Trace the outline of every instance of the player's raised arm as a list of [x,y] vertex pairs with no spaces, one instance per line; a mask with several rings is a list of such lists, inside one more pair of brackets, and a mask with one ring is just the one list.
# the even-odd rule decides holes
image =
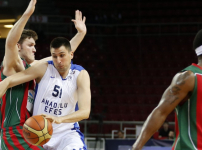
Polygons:
[[77,30],[77,34],[72,38],[70,42],[71,46],[73,52],[75,52],[77,48],[83,39],[86,34],[87,31],[85,23],[86,19],[85,15],[82,19],[82,12],[78,10],[76,10],[75,13],[75,19],[72,19],[72,23],[73,21],[75,25],[75,27]]
[[190,71],[184,71],[186,72],[179,73],[174,77],[171,84],[165,91],[158,105],[151,113],[148,117],[144,124],[141,132],[137,140],[134,144],[132,150],[141,150],[142,148],[145,144],[156,131],[161,127],[164,122],[166,118],[174,109],[178,104],[184,100],[186,100],[190,93],[191,92],[193,91],[195,82],[195,78],[194,74]]
[[18,56],[18,51],[17,44],[20,38],[24,28],[28,20],[34,11],[35,9],[36,0],[31,0],[26,10],[20,19],[18,20],[10,31],[7,37],[6,42],[5,51],[5,55],[3,63],[5,70],[5,71],[9,68],[16,68],[16,65],[21,61],[19,55]]
[[38,63],[35,65],[23,71],[17,73],[8,77],[2,81],[0,83],[0,97],[2,97],[5,93],[7,89],[23,83],[36,79],[36,80],[38,83],[43,76],[47,68],[47,65],[49,65],[45,62],[41,63]]
[[[70,41],[72,51],[75,52],[77,48],[80,44],[84,38],[86,34],[87,31],[85,23],[86,19],[85,15],[82,19],[82,12],[78,10],[76,10],[75,13],[75,19],[72,19],[72,23],[73,21],[75,25],[76,30],[77,28],[77,33]],[[52,60],[52,57],[51,56],[40,60],[41,61],[47,61]],[[39,61],[35,60],[31,65],[33,65],[37,63]]]

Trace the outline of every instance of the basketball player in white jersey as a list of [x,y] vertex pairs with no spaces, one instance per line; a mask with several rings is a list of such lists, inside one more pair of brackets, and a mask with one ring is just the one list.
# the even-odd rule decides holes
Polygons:
[[[34,31],[30,30],[26,30],[24,29],[27,22],[33,13],[35,9],[35,6],[37,2],[37,0],[30,0],[30,2],[26,10],[20,19],[16,22],[11,30],[10,30],[6,40],[5,51],[5,55],[2,64],[0,72],[1,73],[6,76],[9,76],[21,71],[25,70],[25,64],[29,65],[33,65],[39,62],[39,61],[43,61],[52,60],[52,56],[39,60],[35,60],[35,55],[36,51],[35,47],[36,43],[35,42],[38,38],[37,34]],[[72,23],[73,21],[75,26],[77,33],[70,41],[72,50],[73,51],[75,52],[77,48],[85,36],[87,31],[85,23],[86,17],[82,17],[82,12],[76,9],[75,14],[75,19],[72,19]],[[28,101],[27,106],[27,108],[31,113],[33,104]],[[33,99],[33,96],[30,96],[30,95],[34,95],[34,94],[33,90],[29,90],[30,93],[29,98]],[[1,82],[1,78],[0,76],[0,80]]]
[[79,129],[78,121],[88,118],[90,113],[91,103],[90,80],[88,72],[82,67],[71,63],[71,59],[73,58],[73,53],[70,44],[68,40],[62,37],[58,37],[53,40],[50,45],[50,49],[52,57],[52,61],[38,63],[27,69],[23,71],[10,76],[1,82],[0,83],[0,96],[1,98],[7,89],[31,80],[36,79],[37,84],[35,101],[34,104],[34,115],[38,115],[42,114],[51,121],[53,122],[53,133],[52,137],[49,142],[44,145],[44,149],[49,150],[86,150],[87,148],[84,142],[84,138],[82,134]]
[[[34,88],[34,81],[30,82],[8,90],[3,99],[0,99],[1,103],[1,110],[1,116],[2,116],[0,120],[2,129],[1,136],[1,141],[2,149],[22,149],[22,147],[25,149],[36,149],[36,147],[33,147],[25,141],[25,140],[22,136],[22,125],[25,121],[32,113],[33,108]],[[10,31],[6,40],[5,50],[5,54],[3,62],[0,71],[0,81],[5,79],[5,78],[23,70],[27,69],[31,65],[38,62],[35,59],[35,53],[36,51],[35,46],[35,42],[37,38],[37,34],[31,30],[24,30],[24,28],[31,15],[33,14],[37,0],[31,0],[25,12],[15,24],[13,28]],[[75,20],[71,20],[73,21],[78,32],[71,41],[72,51],[76,50],[77,47],[80,43],[86,34],[85,17],[82,20],[82,15],[80,11],[75,11]],[[17,98],[18,105],[15,103]],[[14,112],[13,110],[14,106],[16,108]],[[47,59],[52,59],[49,56]],[[42,61],[47,61],[44,58]],[[19,113],[22,116],[18,117]],[[14,143],[13,141],[19,141]]]

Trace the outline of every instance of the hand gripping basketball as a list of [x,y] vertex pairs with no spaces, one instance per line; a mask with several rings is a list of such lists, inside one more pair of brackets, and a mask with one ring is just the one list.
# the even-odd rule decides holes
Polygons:
[[23,135],[27,142],[34,145],[38,145],[42,146],[43,145],[49,141],[52,135],[53,131],[52,125],[50,121],[42,116],[40,115],[35,115],[37,116],[33,116],[27,119],[23,126]]

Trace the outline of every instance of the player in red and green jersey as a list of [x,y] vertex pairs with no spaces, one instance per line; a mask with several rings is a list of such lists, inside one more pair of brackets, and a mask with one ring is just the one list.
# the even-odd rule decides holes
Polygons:
[[184,69],[180,72],[175,75],[169,87],[164,92],[160,101],[158,105],[151,113],[148,117],[144,124],[141,132],[138,138],[134,144],[132,150],[141,150],[144,145],[150,138],[162,125],[166,119],[166,118],[175,108],[176,112],[176,117],[175,121],[176,131],[176,138],[172,148],[172,150],[202,150],[202,118],[201,120],[202,112],[201,108],[202,104],[202,30],[200,30],[195,37],[193,44],[193,47],[198,57],[198,64],[193,64]]
[[[22,127],[25,121],[31,116],[33,103],[33,95],[31,95],[34,91],[35,84],[34,80],[29,82],[25,83],[12,88],[9,88],[6,92],[6,94],[2,97],[1,102],[1,111],[0,115],[1,123],[1,130],[2,128],[1,135],[1,139],[2,137],[1,144],[2,150],[18,149],[22,149],[39,150],[44,148],[40,147],[39,147],[32,145],[25,141],[24,137],[23,139]],[[26,70],[30,65],[23,61],[23,63]],[[1,76],[0,79],[3,80],[7,77],[1,72]],[[3,71],[3,66],[2,69]]]
[[[34,81],[26,83],[9,89],[8,90],[1,100],[1,112],[0,116],[1,126],[2,131],[1,134],[1,146],[2,150],[19,150],[28,149],[32,150],[42,149],[42,147],[33,146],[27,143],[24,139],[22,135],[22,126],[25,121],[31,114],[34,95]],[[10,31],[6,40],[5,53],[4,59],[1,67],[0,74],[0,81],[4,79],[8,76],[10,76],[18,72],[22,71],[26,69],[31,65],[35,64],[38,62],[35,58],[35,53],[36,51],[35,46],[35,42],[38,38],[36,33],[31,30],[25,30],[24,28],[28,20],[34,11],[35,9],[36,0],[31,0],[26,10],[20,19],[16,22],[14,26]],[[82,18],[82,13],[78,9],[75,13],[75,20],[72,20],[74,23],[78,33],[74,36],[70,42],[73,51],[77,50],[76,49],[83,39],[86,33],[85,18],[86,17]],[[47,61],[53,58],[49,57],[41,60],[39,61]]]
[[189,99],[184,102],[183,105],[178,105],[176,108],[176,122],[175,120],[176,126],[176,137],[172,150],[191,149],[189,150],[202,149],[202,119],[201,121],[202,111],[201,107],[202,105],[202,67],[196,64],[192,64],[192,65],[184,69],[183,71],[192,71],[195,75],[195,79],[194,88],[192,92],[193,93],[190,93]]

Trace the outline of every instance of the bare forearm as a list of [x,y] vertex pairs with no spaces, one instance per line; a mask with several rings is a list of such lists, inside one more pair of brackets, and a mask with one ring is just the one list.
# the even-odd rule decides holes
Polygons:
[[87,34],[83,32],[78,32],[71,40],[70,42],[71,46],[73,52],[75,52],[77,48],[85,36]]
[[69,123],[81,121],[81,120],[89,118],[89,116],[90,112],[87,110],[79,110],[69,115],[61,117],[62,123]]
[[[39,79],[38,80],[42,78],[47,68],[47,63],[46,62],[42,63],[38,63],[38,64],[28,68],[28,69],[25,70],[14,74],[8,77],[1,82],[6,82],[2,84],[4,85],[0,85],[0,89],[3,88],[10,88],[20,84],[25,83],[32,80],[37,79],[35,80]],[[39,71],[36,71],[37,70]]]
[[23,31],[24,28],[30,16],[31,15],[24,13],[26,14],[22,14],[24,15],[18,20],[14,26],[10,31],[7,38],[6,43],[7,45],[11,45],[15,46],[19,40]]
[[17,85],[16,83],[15,85],[15,83],[16,78],[14,77],[18,75],[16,73],[15,75],[7,77],[7,78],[0,82],[0,97],[1,97],[5,94],[7,89]]
[[159,109],[155,109],[148,117],[146,121],[143,126],[142,130],[137,140],[133,146],[133,150],[141,150],[142,148],[155,132],[161,127],[167,116],[168,115],[163,114],[159,111],[157,110]]

